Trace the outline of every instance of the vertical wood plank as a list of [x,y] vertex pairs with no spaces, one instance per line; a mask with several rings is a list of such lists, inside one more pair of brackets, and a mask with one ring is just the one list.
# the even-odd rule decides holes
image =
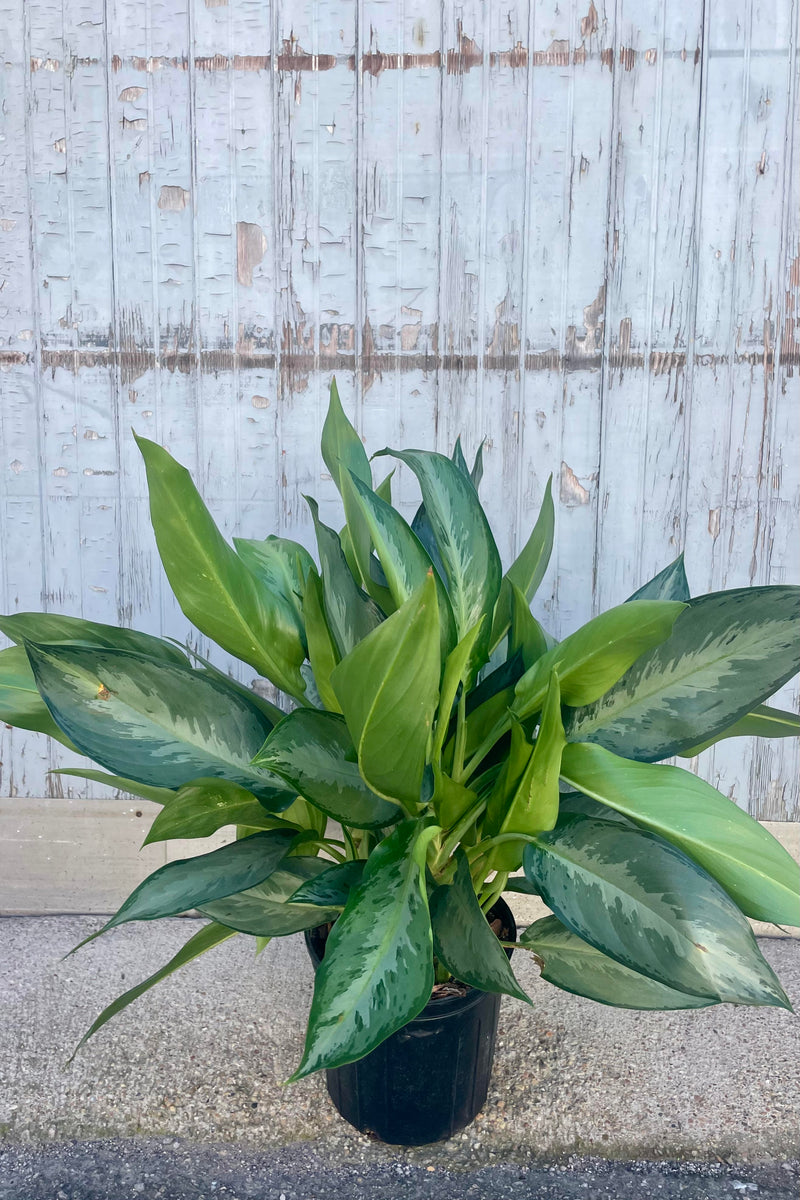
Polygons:
[[[359,23],[360,37],[359,211],[363,229],[359,257],[362,321],[362,407],[363,433],[369,450],[407,445],[430,447],[436,442],[436,371],[426,363],[435,354],[438,308],[439,167],[441,127],[441,24],[433,7],[400,5],[365,6],[370,21]],[[386,460],[373,464],[376,482],[394,466],[393,499],[410,521],[420,499],[415,479],[403,466]]]
[[[550,470],[556,473],[557,549],[536,610],[558,636],[620,599],[684,547],[694,591],[797,578],[796,521],[800,511],[799,292],[797,0],[732,0],[726,6],[608,0],[515,0],[504,7],[465,0],[277,4],[75,0],[61,9],[9,0],[4,8],[0,164],[0,406],[3,602],[10,608],[52,607],[204,642],[188,625],[165,583],[150,531],[143,471],[129,425],[164,443],[192,472],[224,532],[258,536],[278,530],[314,545],[302,492],[318,494],[327,520],[340,523],[341,509],[317,450],[331,373],[371,450],[391,442],[449,449],[460,431],[470,453],[487,436],[484,496],[506,562],[529,534]],[[782,819],[799,811],[797,746],[739,743],[718,746],[693,766],[752,812]],[[19,732],[2,734],[0,787],[47,792],[46,768],[68,757]],[[410,472],[398,471],[394,495],[410,517],[418,494]],[[252,672],[219,654],[217,659],[248,680]],[[780,699],[798,704],[795,684]]]
[[[38,324],[33,292],[30,190],[31,158],[26,134],[29,117],[28,27],[22,0],[6,5],[0,15],[0,34],[4,50],[0,81],[0,111],[3,115],[3,139],[0,143],[0,320],[3,346],[9,349],[9,360],[0,367],[0,503],[2,514],[0,569],[0,600],[4,612],[42,607],[42,526],[44,518],[38,461],[40,396],[34,368],[39,356]],[[44,790],[49,762],[45,739],[0,724],[0,794],[13,795]]]
[[[561,553],[569,553],[568,537],[562,533],[562,525],[570,522],[573,495],[583,504],[590,494],[583,486],[568,494],[560,487],[559,472],[572,472],[572,466],[560,467],[566,453],[562,443],[562,413],[565,384],[562,356],[566,333],[565,287],[570,256],[570,202],[573,159],[574,69],[571,43],[577,17],[575,4],[550,3],[531,5],[528,32],[529,60],[527,77],[525,233],[521,400],[522,428],[518,473],[519,549],[534,523],[549,474],[553,473],[557,536],[556,569]],[[568,607],[558,605],[558,575],[552,568],[533,609],[557,638],[570,631],[570,623],[590,579],[591,551],[585,555],[582,578],[571,580]],[[576,258],[583,252],[576,245]]]

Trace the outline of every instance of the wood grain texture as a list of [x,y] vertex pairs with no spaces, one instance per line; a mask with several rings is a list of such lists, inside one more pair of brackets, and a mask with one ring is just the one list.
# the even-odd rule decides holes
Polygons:
[[[399,443],[449,449],[460,431],[469,454],[486,438],[484,496],[506,562],[526,538],[551,471],[557,503],[558,546],[536,610],[557,636],[619,600],[683,549],[694,590],[797,580],[800,503],[800,121],[798,75],[798,0],[421,0],[173,0],[0,0],[0,539],[0,598],[6,610],[56,609],[160,632],[209,648],[176,608],[154,551],[142,468],[129,427],[163,442],[193,473],[223,531],[256,538],[277,531],[314,545],[302,492],[318,495],[325,520],[338,521],[336,492],[317,451],[331,372],[370,449]],[[800,819],[798,746],[784,743],[724,743],[692,766],[755,815],[772,820]],[[48,769],[75,759],[31,734],[1,729],[0,794],[35,797],[61,794]],[[414,479],[400,469],[394,493],[409,516],[417,503]],[[215,660],[249,683],[253,672],[212,650]],[[785,687],[779,703],[797,709],[797,681]]]

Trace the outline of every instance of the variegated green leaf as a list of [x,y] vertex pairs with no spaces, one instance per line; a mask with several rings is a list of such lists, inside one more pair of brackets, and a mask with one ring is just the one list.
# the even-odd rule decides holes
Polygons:
[[344,907],[352,889],[360,884],[366,863],[362,860],[355,860],[329,866],[317,876],[304,882],[289,898],[289,902],[311,904],[323,907]]
[[382,614],[372,599],[360,588],[347,563],[338,535],[319,519],[318,506],[313,497],[305,497],[311,513],[315,528],[322,574],[325,615],[334,638],[339,656],[343,657],[382,622]]
[[436,584],[440,618],[442,623],[442,643],[443,655],[447,654],[455,643],[455,628],[452,609],[444,586],[426,550],[400,514],[376,495],[367,485],[350,472],[342,472],[343,490],[349,495],[351,507],[358,510],[365,524],[381,565],[394,608],[400,607],[424,582],[429,572],[433,571]]
[[50,645],[77,643],[135,652],[157,659],[182,665],[187,663],[186,653],[174,643],[136,630],[107,625],[60,614],[23,612],[0,617],[0,630],[11,640],[20,645],[26,641]]
[[552,496],[552,474],[548,480],[539,514],[528,541],[504,577],[494,613],[489,646],[494,649],[500,642],[510,627],[512,616],[512,584],[516,586],[530,604],[541,583],[548,566],[553,547],[555,514]]
[[683,602],[688,602],[691,596],[684,566],[684,557],[682,553],[670,564],[630,596],[628,602],[642,599],[661,600],[671,600]]
[[570,741],[592,741],[628,758],[653,762],[679,753],[715,738],[769,697],[800,669],[800,587],[776,585],[713,593],[693,599],[676,622],[670,638],[648,650],[606,694],[573,713],[565,723]]
[[460,848],[456,855],[456,870],[452,883],[437,887],[430,896],[430,909],[435,955],[454,978],[480,990],[506,994],[530,1003],[530,999],[517,982],[506,954],[482,911],[473,887],[467,857]]
[[302,700],[304,686],[299,669],[306,652],[287,604],[258,580],[220,533],[186,469],[174,460],[165,449],[150,440],[135,435],[147,472],[151,517],[161,560],[174,593],[185,615],[195,626],[229,652],[249,664],[287,693]]
[[367,784],[380,795],[407,805],[414,811],[419,800],[427,748],[438,697],[440,670],[439,621],[433,573],[407,602],[343,658],[331,675],[331,684],[339,700],[357,753],[360,771]]
[[782,988],[758,949],[749,924],[725,891],[679,848],[650,832],[574,815],[526,847],[523,862],[526,875],[536,883],[546,904],[572,932],[624,965],[670,987],[698,996],[734,1003],[791,1007]]
[[522,945],[536,954],[541,964],[541,977],[561,989],[607,1005],[638,1010],[671,1010],[704,1008],[717,1003],[713,998],[695,996],[676,990],[632,970],[604,954],[571,932],[553,915],[536,921],[526,929],[519,939]]
[[[549,683],[536,740],[497,833],[504,834],[516,833],[531,835],[551,829],[555,826],[559,811],[559,773],[563,749],[566,744],[561,716],[560,688],[557,674],[553,670]],[[506,872],[517,870],[522,862],[524,843],[502,843],[493,849],[489,862],[489,869]]]
[[[373,595],[373,586],[369,572],[370,538],[363,516],[353,501],[352,490],[348,490],[345,485],[350,471],[371,490],[372,476],[369,461],[361,440],[342,409],[335,378],[331,381],[329,405],[323,428],[321,446],[323,459],[342,498],[353,561],[344,549],[349,563],[359,572],[362,583],[369,593]],[[380,603],[380,588],[373,597]]]
[[254,765],[265,768],[280,776],[310,802],[341,823],[358,828],[376,828],[395,823],[402,815],[401,807],[386,800],[370,789],[361,777],[354,747],[344,719],[335,714],[307,709],[297,709],[285,718],[273,731],[254,759]]
[[754,919],[800,926],[800,870],[794,859],[762,825],[699,777],[678,767],[628,761],[594,744],[568,744],[561,759],[561,775],[568,783],[679,846],[721,884],[743,912]]
[[270,535],[262,540],[246,539],[234,537],[233,541],[236,552],[255,577],[260,580],[271,593],[278,596],[284,601],[287,611],[293,615],[295,626],[302,642],[305,638],[302,616],[302,604],[307,576],[314,565],[311,556],[303,546],[292,540]]
[[297,836],[294,830],[271,830],[257,833],[218,848],[206,854],[167,863],[148,876],[131,894],[116,913],[101,930],[91,936],[88,941],[122,924],[137,920],[151,920],[178,915],[254,886],[268,878],[282,862]]
[[[487,619],[482,636],[488,645],[488,627],[500,587],[502,567],[493,536],[473,485],[449,459],[437,453],[415,450],[384,450],[380,454],[390,454],[406,463],[414,472],[419,482],[426,514],[431,526],[445,572],[445,580],[456,623],[457,638],[462,639],[485,615]],[[485,657],[484,647],[480,646],[478,655]]]
[[405,821],[371,853],[360,885],[351,893],[344,911],[328,936],[324,959],[318,968],[303,1059],[290,1081],[299,1079],[321,1068],[333,1068],[361,1058],[418,1014],[430,998],[434,980],[432,935],[426,888],[423,874],[427,845],[439,829],[419,821]]
[[461,472],[466,478],[471,480],[470,470],[464,455],[460,435],[456,439],[451,459],[453,463]]
[[172,789],[199,777],[224,777],[253,791],[265,806],[276,812],[291,803],[295,794],[278,777],[252,769],[250,762],[272,727],[260,711],[236,693],[223,688],[204,672],[130,652],[75,645],[37,646],[26,644],[37,685],[56,721],[81,751],[112,772],[148,784]]
[[586,705],[603,695],[644,652],[664,641],[685,606],[677,602],[641,600],[629,602],[611,609],[591,620],[539,658],[517,683],[513,711],[522,720],[539,711],[544,700],[551,671],[557,670],[563,703],[570,705]]
[[296,833],[300,831],[297,826],[270,814],[251,792],[225,779],[206,778],[195,780],[181,787],[172,795],[154,821],[143,845],[175,838],[190,839],[207,837],[226,826],[235,825],[254,830],[284,829]]
[[172,789],[146,785],[134,780],[91,769],[81,768],[61,768],[53,770],[51,774],[70,776],[98,782],[116,790],[125,792],[160,805],[168,804],[173,800],[177,793]]
[[323,458],[337,488],[341,491],[341,473],[343,469],[348,469],[369,486],[372,487],[372,476],[368,457],[358,434],[346,416],[342,407],[335,378],[333,378],[330,385],[328,409],[323,427],[321,446]]
[[183,646],[191,660],[202,665],[203,673],[216,681],[222,686],[223,690],[235,692],[251,705],[256,707],[268,720],[272,727],[286,715],[284,711],[261,695],[252,687],[248,687],[221,670],[193,648],[188,646]]
[[338,701],[330,684],[330,675],[339,660],[339,655],[325,614],[322,581],[314,569],[309,574],[303,599],[303,615],[307,641],[309,661],[314,675],[314,679],[321,699],[327,709],[336,712],[340,711]]
[[13,727],[42,733],[57,740],[71,749],[77,749],[56,723],[40,694],[24,646],[12,646],[0,652],[0,721]]
[[260,937],[273,937],[286,936],[335,920],[339,913],[337,906],[326,909],[310,903],[288,903],[289,899],[302,883],[309,881],[328,869],[331,864],[327,860],[305,856],[288,857],[262,884],[202,906],[202,913],[238,931]]
[[195,933],[168,963],[146,979],[121,995],[104,1009],[77,1045],[67,1064],[71,1062],[82,1047],[96,1032],[112,1018],[147,991],[184,965],[216,946],[234,936],[236,931],[212,922]]
[[764,705],[758,705],[749,713],[715,736],[695,746],[680,751],[681,757],[690,758],[722,740],[738,737],[752,737],[779,738],[800,736],[800,716],[792,712]]

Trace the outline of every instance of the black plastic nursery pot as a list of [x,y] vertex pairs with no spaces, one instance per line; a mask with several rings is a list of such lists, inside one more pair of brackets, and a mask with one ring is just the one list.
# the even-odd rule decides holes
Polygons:
[[[432,998],[418,1016],[359,1061],[326,1071],[327,1091],[340,1115],[358,1130],[392,1145],[422,1145],[447,1139],[473,1121],[486,1101],[493,1062],[501,996],[469,987],[465,995]],[[305,933],[306,944],[316,971],[323,957],[327,927],[319,927]],[[509,941],[516,941],[516,922],[507,904],[501,899],[494,903],[490,916],[501,920]]]

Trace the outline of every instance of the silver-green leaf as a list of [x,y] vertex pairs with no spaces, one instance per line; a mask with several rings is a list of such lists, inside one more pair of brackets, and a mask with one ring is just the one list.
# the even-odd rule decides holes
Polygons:
[[572,932],[624,965],[670,987],[693,995],[735,1003],[791,1007],[781,986],[759,950],[749,924],[725,891],[699,866],[680,849],[651,832],[575,815],[527,846],[523,860],[526,875],[536,883],[546,904]]
[[323,960],[317,972],[303,1060],[289,1081],[294,1081],[322,1068],[333,1068],[359,1059],[421,1012],[431,995],[434,980],[431,924],[423,872],[427,845],[440,827],[411,820],[403,823],[371,853],[361,884],[351,893],[344,911],[329,933]]
[[764,701],[800,670],[800,587],[777,585],[713,593],[693,599],[675,623],[670,637],[643,654],[605,695],[572,713],[565,726],[570,741],[591,741],[625,757],[653,763],[714,739]]

